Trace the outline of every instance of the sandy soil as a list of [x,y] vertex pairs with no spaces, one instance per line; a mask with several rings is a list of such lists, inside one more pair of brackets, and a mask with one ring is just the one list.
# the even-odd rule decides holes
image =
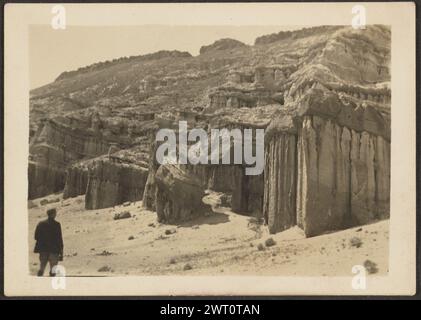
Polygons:
[[[268,234],[266,227],[259,224],[255,218],[232,213],[229,208],[215,208],[213,213],[201,218],[178,225],[164,225],[157,222],[155,213],[142,208],[142,201],[100,210],[84,210],[84,196],[62,201],[60,193],[32,201],[35,206],[29,210],[29,267],[31,275],[35,275],[38,267],[38,256],[33,253],[34,244],[33,235],[37,223],[46,217],[45,212],[48,207],[56,207],[58,211],[57,219],[62,225],[65,249],[63,263],[69,276],[94,275],[108,276],[119,275],[172,275],[176,274],[195,275],[286,275],[317,276],[352,275],[351,268],[357,264],[361,265],[367,260],[374,262],[378,270],[376,274],[386,274],[388,267],[388,240],[389,220],[383,221],[364,226],[331,233],[311,238],[305,238],[301,230],[296,227],[274,235]],[[123,211],[130,211],[132,217],[127,219],[113,220],[114,214]],[[268,247],[264,243],[269,237],[276,241],[275,245]],[[40,205],[42,199],[59,201],[50,204]]]

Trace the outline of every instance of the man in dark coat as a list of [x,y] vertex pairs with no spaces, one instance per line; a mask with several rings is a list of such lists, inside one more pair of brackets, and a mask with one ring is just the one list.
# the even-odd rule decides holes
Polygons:
[[34,251],[35,253],[39,253],[40,264],[40,268],[38,272],[38,276],[43,276],[48,261],[50,265],[50,277],[55,275],[53,268],[57,265],[59,261],[62,261],[63,253],[63,242],[62,235],[61,226],[59,222],[55,221],[56,213],[56,209],[55,208],[47,210],[48,219],[39,222],[36,228],[35,233],[35,237],[36,243]]

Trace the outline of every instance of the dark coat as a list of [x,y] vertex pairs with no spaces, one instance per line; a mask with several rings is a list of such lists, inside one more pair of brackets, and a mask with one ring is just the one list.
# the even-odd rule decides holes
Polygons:
[[35,253],[45,252],[48,253],[63,254],[63,243],[61,227],[60,223],[56,221],[51,219],[47,219],[38,223],[35,232],[35,236],[36,244],[34,250]]

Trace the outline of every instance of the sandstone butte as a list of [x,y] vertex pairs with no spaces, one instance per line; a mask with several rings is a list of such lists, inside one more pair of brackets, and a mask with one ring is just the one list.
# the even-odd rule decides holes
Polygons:
[[[253,46],[231,39],[223,39],[201,48],[199,56],[191,56],[188,52],[163,51],[143,56],[126,57],[99,63],[61,74],[54,82],[30,91],[30,151],[28,173],[29,183],[28,198],[32,199],[63,191],[63,198],[85,195],[85,209],[97,209],[142,199],[144,207],[157,211],[158,221],[178,222],[203,214],[208,209],[199,201],[207,189],[231,194],[232,211],[263,218],[272,234],[296,225],[302,228],[307,236],[315,236],[327,231],[389,218],[390,168],[390,28],[374,24],[363,31],[346,26],[324,26],[274,34],[257,38]],[[190,128],[265,128],[265,172],[258,176],[246,176],[242,165],[200,165],[160,166],[155,160],[155,133],[160,128],[178,128],[178,120],[186,120]]]

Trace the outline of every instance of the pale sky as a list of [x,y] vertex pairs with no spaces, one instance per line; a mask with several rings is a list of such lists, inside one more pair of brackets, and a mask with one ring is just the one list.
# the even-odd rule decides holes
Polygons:
[[210,44],[221,38],[233,38],[248,44],[253,44],[256,37],[285,30],[291,30],[301,28],[297,26],[171,26],[158,25],[138,26],[123,26],[97,27],[87,26],[81,27],[69,26],[64,30],[55,30],[48,26],[38,26],[32,25],[29,30],[29,63],[30,85],[31,89],[50,83],[63,71],[70,71],[97,62],[118,58],[124,56],[141,55],[162,50],[172,50],[187,51],[194,55],[198,55],[201,46]]

